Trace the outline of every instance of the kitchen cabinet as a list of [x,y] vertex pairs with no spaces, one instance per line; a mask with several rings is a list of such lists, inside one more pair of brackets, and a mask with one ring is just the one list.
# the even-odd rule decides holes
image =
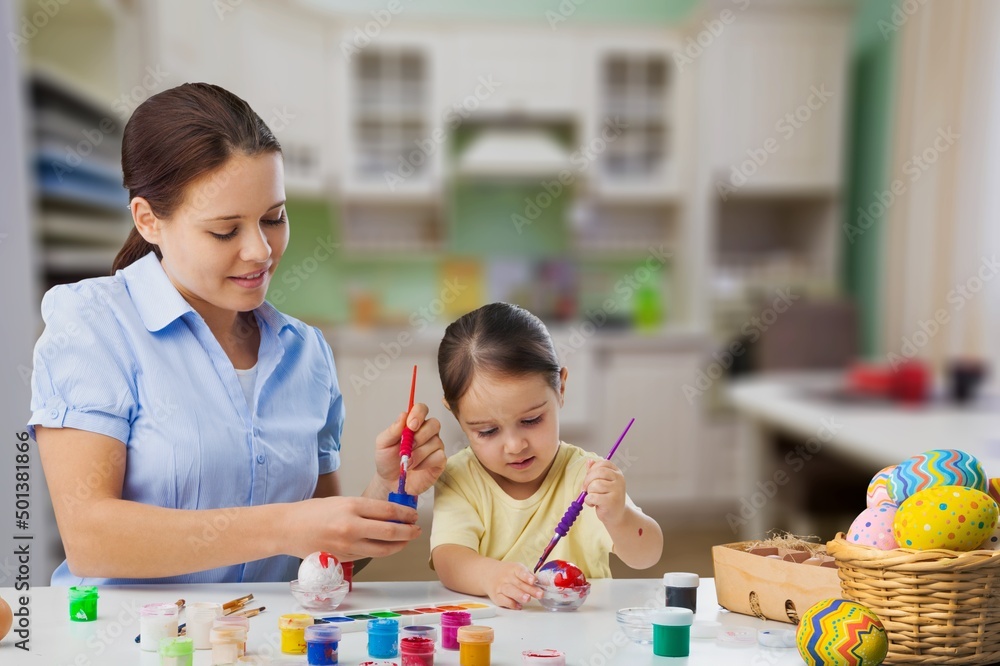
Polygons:
[[712,157],[715,180],[732,186],[737,193],[801,190],[829,190],[839,188],[844,112],[848,97],[846,74],[850,13],[833,9],[810,11],[789,9],[778,12],[749,9],[735,19],[703,53],[710,63],[713,97],[709,102],[719,148]]

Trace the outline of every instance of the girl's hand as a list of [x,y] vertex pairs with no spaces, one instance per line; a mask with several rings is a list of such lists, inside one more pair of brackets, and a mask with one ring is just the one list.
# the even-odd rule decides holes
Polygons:
[[414,509],[385,501],[361,497],[329,497],[308,500],[288,506],[293,508],[285,535],[293,545],[289,554],[303,558],[315,551],[327,551],[345,562],[365,557],[383,557],[398,552],[422,532],[416,524],[417,514]]
[[536,578],[524,564],[512,562],[497,562],[487,584],[487,592],[490,599],[500,607],[518,610],[532,598],[541,598],[543,590],[535,585]]
[[601,460],[587,460],[588,470],[582,484],[582,490],[588,493],[585,499],[585,505],[594,507],[598,518],[607,526],[615,524],[624,518],[626,506],[626,486],[623,473],[611,461]]
[[375,463],[378,477],[390,493],[397,490],[400,465],[399,449],[404,423],[404,418],[415,435],[412,453],[408,469],[405,493],[418,496],[432,487],[445,468],[446,460],[443,443],[439,436],[440,422],[434,418],[427,418],[429,410],[424,403],[416,403],[408,415],[401,413],[394,423],[376,437]]

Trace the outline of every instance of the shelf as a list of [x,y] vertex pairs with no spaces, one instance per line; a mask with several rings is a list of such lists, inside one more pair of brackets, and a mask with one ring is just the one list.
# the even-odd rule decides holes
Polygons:
[[49,246],[43,249],[43,264],[47,272],[59,274],[75,274],[110,275],[114,259],[119,249],[97,247],[93,248],[75,247]]
[[60,211],[42,211],[38,217],[38,228],[45,239],[64,242],[69,241],[120,247],[127,237],[132,227],[130,218],[123,216],[118,218],[110,217],[96,217]]

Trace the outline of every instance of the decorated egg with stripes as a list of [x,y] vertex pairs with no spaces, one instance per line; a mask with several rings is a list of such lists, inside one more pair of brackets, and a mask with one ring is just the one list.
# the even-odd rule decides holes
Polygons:
[[896,465],[892,465],[882,469],[874,476],[869,484],[867,491],[867,506],[870,508],[883,504],[895,504],[889,494],[888,487],[888,483],[890,476]]
[[888,650],[888,639],[883,625],[875,613],[859,603],[842,599],[831,599],[821,601],[810,607],[802,617],[796,631],[796,644],[801,657],[808,666],[876,666],[884,660]]
[[988,486],[986,475],[978,459],[964,451],[947,449],[939,449],[918,454],[899,464],[891,471],[887,485],[889,495],[894,504],[900,505],[909,497],[922,490],[937,486],[962,486],[986,492]]
[[847,540],[851,543],[869,546],[884,550],[892,550],[899,547],[894,536],[894,519],[898,508],[893,504],[883,504],[878,506],[868,508],[861,512],[853,522],[847,534]]
[[990,496],[1000,505],[1000,478],[990,478],[988,482],[988,486],[987,491]]
[[999,509],[996,502],[984,492],[959,486],[938,486],[919,491],[902,503],[897,510],[894,522],[894,535],[900,547],[920,550],[943,549],[958,551],[972,551],[984,544],[997,527]]

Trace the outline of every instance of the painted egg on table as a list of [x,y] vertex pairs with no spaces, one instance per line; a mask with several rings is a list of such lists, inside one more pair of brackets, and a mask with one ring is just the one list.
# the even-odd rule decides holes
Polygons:
[[891,472],[887,486],[892,501],[899,506],[909,497],[922,490],[938,486],[962,486],[986,492],[988,486],[987,479],[982,466],[978,459],[964,451],[947,449],[939,449],[918,454],[897,465]]
[[581,569],[574,564],[564,560],[551,560],[541,567],[537,575],[540,584],[554,586],[558,588],[575,588],[586,584],[587,580]]
[[882,469],[874,476],[869,484],[867,491],[867,505],[869,508],[884,504],[895,504],[889,494],[888,487],[889,478],[896,465],[892,465]]
[[859,603],[842,599],[827,599],[812,606],[802,617],[796,631],[796,643],[800,655],[808,666],[876,666],[884,660],[888,650],[888,639],[883,625],[875,613]]
[[910,497],[899,506],[894,521],[894,535],[900,547],[920,550],[933,549],[943,549],[961,551],[975,550],[989,538],[996,528],[1000,508],[990,496],[979,490],[957,486],[937,486],[920,491]]
[[990,478],[988,482],[988,486],[987,491],[990,496],[1000,505],[1000,478]]
[[883,504],[863,510],[853,522],[848,532],[847,537],[848,542],[874,547],[883,550],[891,550],[899,547],[895,538],[893,530],[895,516],[898,508],[893,504]]

